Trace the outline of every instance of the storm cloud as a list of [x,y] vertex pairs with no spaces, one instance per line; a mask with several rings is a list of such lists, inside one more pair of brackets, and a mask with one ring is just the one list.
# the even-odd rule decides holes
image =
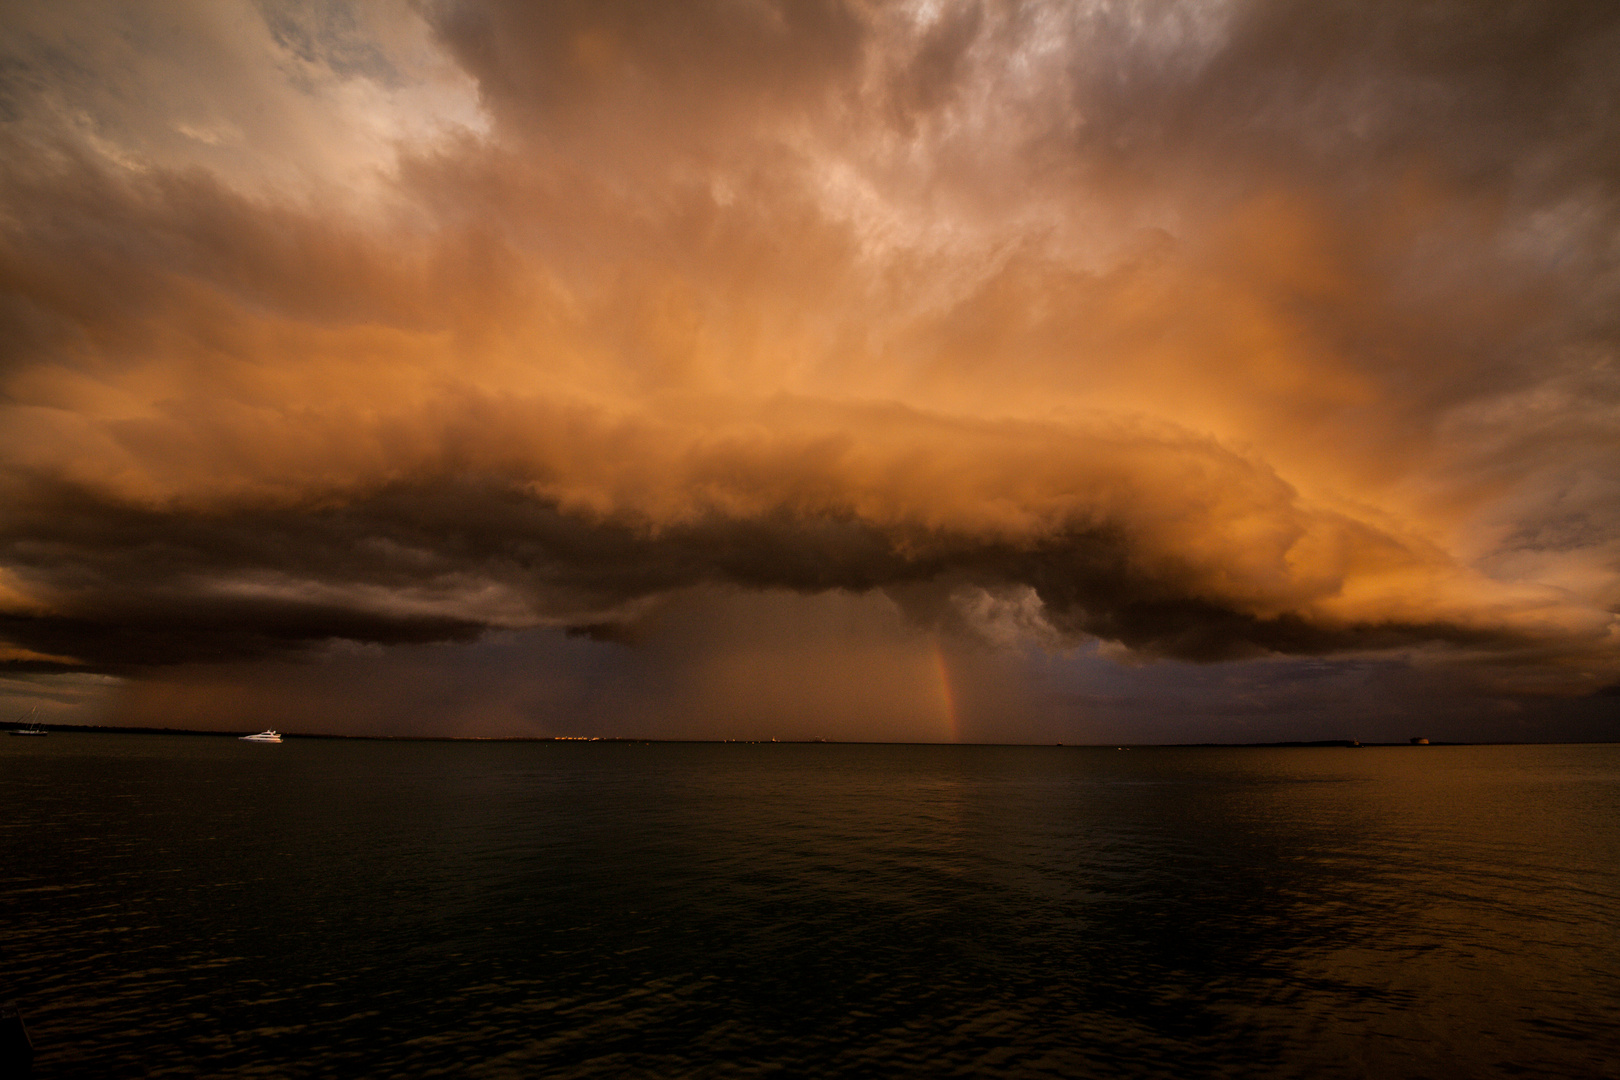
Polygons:
[[[655,665],[660,633],[736,646],[733,630],[676,617],[685,604],[769,622],[739,597],[797,597],[869,620],[907,657],[932,640],[960,650],[1241,665],[1297,657],[1442,669],[1469,693],[1580,697],[1618,681],[1620,313],[1620,19],[1609,4],[949,3],[702,3],[203,4],[144,11],[96,4],[11,4],[0,49],[0,659],[16,673],[107,672],[137,680],[253,681],[252,667],[376,647],[399,654],[527,632],[571,633]],[[585,664],[578,648],[553,645],[539,664]],[[826,634],[804,656],[835,667]]]

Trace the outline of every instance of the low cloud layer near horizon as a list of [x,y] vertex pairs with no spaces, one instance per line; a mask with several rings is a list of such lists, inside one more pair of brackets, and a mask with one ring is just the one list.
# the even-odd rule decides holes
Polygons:
[[1454,737],[1601,736],[1620,675],[1620,15],[1610,3],[944,2],[238,3],[15,3],[0,17],[0,689],[128,722],[463,734],[829,735],[843,738],[1328,737],[1334,724],[1419,724],[1401,693],[1419,694]]

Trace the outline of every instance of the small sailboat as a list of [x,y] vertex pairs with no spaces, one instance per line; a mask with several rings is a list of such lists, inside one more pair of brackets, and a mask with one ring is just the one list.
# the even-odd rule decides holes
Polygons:
[[278,743],[282,742],[282,738],[279,733],[272,729],[255,734],[240,737],[239,741],[247,741],[263,743]]
[[37,712],[37,706],[19,719],[19,723],[25,723],[25,726],[12,729],[9,733],[14,736],[33,736],[42,737],[48,734],[46,730],[39,727],[37,722],[28,722]]

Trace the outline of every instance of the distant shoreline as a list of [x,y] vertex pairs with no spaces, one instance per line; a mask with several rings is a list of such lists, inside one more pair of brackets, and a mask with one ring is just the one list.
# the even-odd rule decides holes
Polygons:
[[[1472,746],[1610,745],[1620,740],[1568,742],[1464,742],[1433,740],[1422,746],[1408,742],[1363,742],[1350,739],[1264,742],[1132,743],[968,743],[841,740],[827,739],[717,739],[604,736],[504,736],[350,735],[313,732],[283,732],[283,738],[336,741],[495,743],[565,743],[582,742],[696,745],[801,745],[1006,747],[1066,749],[1311,749],[1401,747],[1417,750],[1429,747]],[[252,732],[159,727],[130,727],[101,725],[40,724],[31,725],[48,732],[147,735],[167,735],[236,738]],[[3,729],[8,732],[19,727],[12,723]]]

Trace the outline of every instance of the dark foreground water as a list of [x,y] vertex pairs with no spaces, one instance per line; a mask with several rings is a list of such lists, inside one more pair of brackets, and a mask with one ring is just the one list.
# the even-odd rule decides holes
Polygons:
[[40,1046],[34,1076],[1163,1076],[1423,1077],[1620,1075],[1620,746],[1255,750],[729,745],[391,743],[296,741],[266,747],[217,738],[60,734],[0,741],[0,996],[18,1000]]

